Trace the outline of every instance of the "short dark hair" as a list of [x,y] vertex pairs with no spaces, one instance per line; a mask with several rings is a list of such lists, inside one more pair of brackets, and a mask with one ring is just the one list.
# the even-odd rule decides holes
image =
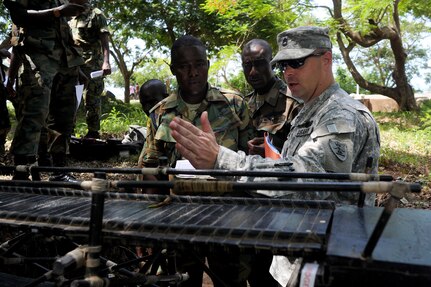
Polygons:
[[162,80],[156,79],[149,79],[151,80],[147,80],[143,85],[142,83],[141,90],[145,90],[146,89],[150,86],[156,85],[165,86],[164,82],[160,81]]
[[156,87],[163,91],[163,93],[166,97],[167,93],[167,89],[165,83],[158,79],[151,79],[147,81],[140,87],[139,93],[139,97],[141,102],[144,102],[144,99],[145,93],[148,89]]
[[178,49],[182,47],[188,47],[193,46],[202,47],[205,51],[206,53],[206,47],[201,40],[193,36],[189,35],[184,35],[175,40],[171,48],[171,64],[175,63],[174,62],[175,57],[176,59]]

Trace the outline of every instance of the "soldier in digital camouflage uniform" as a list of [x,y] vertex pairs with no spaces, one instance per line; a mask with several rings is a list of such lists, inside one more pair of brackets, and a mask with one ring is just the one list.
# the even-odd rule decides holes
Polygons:
[[291,96],[290,90],[287,89],[287,85],[280,79],[276,77],[271,66],[270,62],[272,58],[272,49],[267,41],[260,39],[254,39],[245,44],[242,53],[242,65],[244,74],[247,81],[254,89],[247,97],[253,125],[256,129],[256,138],[249,142],[250,154],[258,154],[264,157],[263,139],[264,133],[267,132],[273,145],[280,151],[286,139],[291,127],[290,123],[297,114],[300,109],[301,101]]
[[[172,135],[177,142],[177,150],[196,167],[206,169],[210,168],[239,170],[243,169],[247,170],[264,167],[268,170],[307,172],[377,173],[380,148],[380,140],[378,127],[370,111],[363,105],[349,96],[335,81],[332,71],[332,45],[329,38],[327,28],[311,27],[300,27],[282,32],[278,36],[279,51],[272,61],[282,69],[292,95],[304,101],[304,106],[293,121],[290,133],[283,147],[281,160],[264,159],[256,155],[247,156],[242,152],[237,153],[216,144],[208,123],[204,123],[205,129],[201,131],[176,117],[171,123]],[[259,191],[270,196],[281,196],[289,198],[324,199],[334,200],[339,204],[356,204],[358,198],[358,194],[335,192],[330,193],[275,191],[271,192]],[[285,287],[287,281],[285,275],[290,263],[283,257],[275,256],[271,268],[282,272],[273,272],[274,278]],[[374,195],[369,194],[364,202],[368,205],[374,205]],[[243,181],[263,181],[272,179],[244,177]],[[197,148],[203,144],[207,146],[204,153]]]
[[89,79],[89,83],[85,89],[83,96],[85,100],[86,121],[88,128],[88,132],[84,137],[91,138],[99,138],[101,107],[101,95],[104,89],[104,77],[90,78],[90,73],[94,71],[103,70],[103,75],[107,75],[111,74],[109,46],[109,31],[106,18],[100,9],[89,6],[84,13],[72,18],[69,22],[74,38],[75,44],[83,49],[83,55],[85,62],[81,69]]
[[[247,150],[247,141],[253,137],[253,128],[249,120],[248,108],[245,102],[239,94],[210,86],[207,81],[208,77],[209,62],[207,58],[206,48],[200,40],[191,36],[183,36],[176,40],[171,49],[171,71],[176,77],[178,84],[178,92],[162,100],[150,112],[150,119],[147,126],[148,133],[143,153],[143,166],[148,167],[158,166],[160,157],[165,155],[168,159],[166,163],[170,166],[175,166],[176,161],[182,157],[175,147],[175,141],[171,135],[169,124],[174,117],[180,117],[195,126],[201,127],[200,116],[204,111],[208,111],[208,118],[214,128],[214,133],[218,143],[233,151],[242,150]],[[246,286],[246,281],[249,271],[246,260],[239,254],[239,250],[228,253],[221,249],[207,255],[210,269],[229,286]],[[190,254],[191,249],[178,251],[177,267],[180,272],[188,272],[191,278],[180,285],[182,286],[202,286],[202,276],[203,270],[201,265],[197,264]],[[204,263],[204,255],[200,254],[201,259]],[[207,147],[201,146],[202,151]],[[216,282],[214,286],[220,286]]]
[[[66,3],[62,1],[48,0],[44,1],[36,0],[5,0],[4,4],[9,11],[13,22],[19,27],[19,34],[13,42],[15,45],[14,52],[24,67],[20,77],[23,84],[18,95],[22,98],[22,112],[15,133],[11,148],[11,152],[14,156],[15,165],[35,164],[42,128],[47,127],[58,132],[59,134],[52,146],[51,151],[55,165],[62,166],[66,164],[66,154],[68,150],[68,144],[73,128],[76,104],[75,86],[78,82],[78,75],[79,67],[83,62],[78,50],[73,47],[73,40],[66,18],[80,13],[86,8],[81,5]],[[14,174],[14,179],[28,179],[28,173],[18,172]],[[15,79],[15,75],[9,75],[9,79]]]

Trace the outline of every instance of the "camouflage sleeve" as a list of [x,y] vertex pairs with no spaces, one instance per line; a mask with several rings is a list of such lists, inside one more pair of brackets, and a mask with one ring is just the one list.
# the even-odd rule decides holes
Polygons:
[[95,19],[97,22],[97,26],[95,27],[99,27],[99,31],[102,35],[102,33],[106,33],[110,34],[110,31],[108,27],[107,20],[103,13],[99,9],[95,10],[95,12],[96,16]]
[[[351,172],[352,166],[356,151],[354,149],[355,146],[361,146],[354,142],[360,140],[360,137],[355,137],[355,134],[362,132],[357,127],[357,122],[355,113],[345,110],[334,110],[327,113],[321,118],[306,142],[296,151],[292,159],[296,170],[300,172]],[[289,148],[296,148],[291,146]]]
[[[327,113],[315,128],[309,138],[298,150],[291,158],[294,169],[298,172],[321,172],[350,173],[357,159],[357,155],[364,146],[366,129],[362,125],[356,114],[350,111],[342,110],[338,112]],[[318,199],[333,200],[338,203],[349,204],[353,204],[357,202],[358,198],[358,194],[349,192],[308,192],[301,195],[301,199]],[[366,194],[366,205],[373,205],[374,194]],[[356,172],[366,172],[363,170]]]
[[[352,171],[352,166],[356,156],[362,149],[366,149],[365,144],[368,137],[366,134],[368,130],[361,125],[365,122],[355,113],[350,111],[342,110],[338,112],[326,113],[314,130],[307,141],[301,146],[298,149],[293,156],[283,155],[283,159],[277,160],[273,160],[254,155],[249,157],[243,152],[235,152],[221,146],[215,165],[215,169],[278,171],[289,172],[293,171],[300,172],[343,172],[348,173]],[[299,199],[329,199],[341,203],[351,204],[356,202],[358,195],[354,193],[314,192],[306,192],[258,190],[254,192],[273,197],[279,197]],[[242,177],[239,181],[257,182],[270,181],[274,181],[274,178],[264,178]],[[367,195],[366,204],[373,205],[372,195]],[[295,144],[288,147],[295,149]]]
[[[247,155],[241,151],[235,152],[221,145],[214,169],[243,170],[269,171],[290,172],[294,171],[290,159],[282,159],[276,160],[269,158],[263,158],[258,155]],[[289,191],[265,190],[250,191],[256,193],[272,197],[281,197],[293,193]],[[243,182],[264,182],[277,180],[275,177],[246,177],[244,176],[236,180]]]
[[140,157],[142,160],[142,167],[154,167],[158,166],[159,162],[159,156],[162,154],[158,151],[155,139],[155,135],[156,131],[154,128],[155,125],[153,123],[153,117],[148,117],[147,124],[147,136]]
[[247,142],[255,137],[255,129],[249,115],[249,108],[247,102],[241,98],[240,103],[236,106],[238,106],[238,110],[237,113],[239,117],[241,120],[241,124],[239,128],[239,130],[238,149],[247,153],[248,153],[248,146]]
[[238,170],[243,168],[247,159],[245,153],[241,151],[237,152],[231,150],[223,146],[220,146],[220,148],[214,168],[217,169],[234,170]]

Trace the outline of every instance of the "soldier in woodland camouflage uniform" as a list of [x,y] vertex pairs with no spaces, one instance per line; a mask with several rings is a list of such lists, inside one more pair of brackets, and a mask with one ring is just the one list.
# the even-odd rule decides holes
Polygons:
[[[247,150],[247,141],[253,137],[253,128],[249,120],[248,107],[240,95],[213,87],[208,84],[208,76],[209,62],[207,58],[206,48],[201,41],[191,36],[183,36],[175,41],[171,50],[171,71],[176,77],[179,86],[177,94],[172,95],[162,100],[151,110],[147,128],[148,133],[143,152],[143,166],[148,167],[159,165],[159,156],[166,156],[168,160],[167,165],[175,166],[176,161],[182,157],[175,147],[175,141],[171,135],[169,124],[174,117],[181,117],[192,125],[201,127],[200,116],[205,110],[208,114],[208,119],[214,127],[214,132],[217,143],[231,150],[236,151],[240,149]],[[246,286],[246,281],[249,271],[245,257],[240,256],[238,250],[227,253],[221,249],[208,255],[208,260],[211,270],[229,286]],[[188,272],[191,278],[180,285],[182,286],[202,286],[202,279],[203,269],[190,254],[192,249],[178,251],[177,265],[180,272]],[[201,259],[204,263],[204,255],[200,254]],[[206,150],[206,146],[201,146],[202,150]],[[219,286],[216,281],[215,286]]]
[[167,88],[165,84],[161,81],[157,79],[151,79],[142,84],[139,90],[139,100],[141,104],[142,109],[147,116],[151,115],[150,114],[150,110],[159,102],[168,96]]
[[283,81],[275,76],[270,64],[272,57],[272,49],[268,42],[260,39],[254,39],[245,44],[242,53],[242,66],[245,77],[248,83],[253,87],[254,91],[247,95],[250,114],[253,124],[257,131],[255,136],[258,136],[249,142],[249,154],[257,154],[264,156],[263,140],[264,132],[268,132],[270,139],[280,152],[290,130],[290,123],[297,114],[300,108],[300,100],[294,98]]
[[3,85],[5,77],[5,74],[3,70],[3,58],[10,57],[10,53],[5,49],[1,48],[0,52],[1,56],[0,78],[1,82],[0,91],[0,156],[3,156],[5,153],[5,144],[7,135],[11,127],[11,125],[9,117],[9,113],[7,107],[7,91],[5,86]]
[[182,157],[176,150],[175,142],[170,133],[169,123],[174,117],[179,116],[189,121],[198,127],[201,127],[200,116],[203,111],[208,111],[209,116],[209,120],[212,124],[218,143],[232,150],[247,150],[247,140],[251,138],[253,134],[253,130],[248,118],[248,112],[245,103],[239,95],[234,92],[213,87],[209,85],[205,98],[202,102],[195,104],[194,111],[190,111],[190,105],[186,103],[182,97],[175,94],[167,97],[157,104],[150,112],[149,122],[147,126],[148,132],[144,148],[143,167],[158,166],[158,160],[160,156],[167,156],[169,166],[175,166],[176,161]]
[[[216,144],[208,123],[203,122],[204,130],[200,130],[179,118],[175,118],[170,125],[179,152],[197,168],[236,169],[255,169],[258,163],[259,168],[266,165],[266,169],[305,172],[352,172],[377,174],[380,143],[378,126],[369,110],[363,105],[352,98],[335,83],[332,71],[332,45],[329,38],[327,28],[311,27],[300,27],[282,32],[278,36],[279,51],[272,62],[277,64],[282,71],[292,95],[304,101],[304,106],[292,123],[291,131],[283,147],[281,160],[264,159],[257,155],[247,156],[241,152],[236,153]],[[353,204],[357,202],[358,194],[304,192],[298,193],[285,191],[261,192],[271,196],[284,196],[292,198],[329,199],[341,203]],[[273,262],[273,270],[283,270],[274,274],[274,278],[285,286],[286,281],[282,280],[289,263],[276,256]],[[374,205],[374,195],[369,195],[365,204]],[[204,153],[197,148],[203,144],[208,147]],[[280,164],[284,161],[287,165],[275,167],[275,163]],[[261,181],[274,179],[256,178]],[[253,177],[242,180],[254,181]]]
[[[253,137],[253,128],[249,120],[248,108],[240,95],[234,92],[216,88],[211,86],[207,82],[207,75],[209,66],[206,57],[206,53],[199,53],[205,57],[205,59],[191,59],[197,63],[190,64],[183,62],[181,57],[171,56],[172,62],[171,70],[177,77],[177,82],[179,73],[185,73],[189,70],[194,73],[201,73],[200,79],[195,81],[196,75],[189,76],[192,78],[190,86],[191,93],[197,93],[191,89],[195,89],[199,82],[202,87],[199,95],[190,94],[186,94],[186,87],[179,82],[179,90],[177,94],[174,94],[164,99],[155,106],[150,112],[150,119],[147,126],[147,138],[143,150],[143,167],[149,167],[158,166],[160,156],[164,156],[168,157],[168,166],[175,166],[176,160],[180,159],[181,155],[176,151],[175,142],[170,133],[169,123],[174,117],[179,116],[196,126],[201,128],[200,116],[203,111],[208,111],[208,118],[214,128],[214,132],[218,143],[234,151],[241,150],[247,151],[247,141]],[[188,41],[194,41],[192,37],[179,38],[178,43],[182,43]],[[189,81],[186,78],[183,82]]]
[[[154,106],[169,95],[165,83],[157,79],[150,79],[143,84],[140,88],[139,93],[139,98],[142,108],[142,109],[149,119],[150,116],[150,112]],[[143,166],[142,161],[143,163],[144,149],[143,149],[138,160],[138,166],[141,167]]]
[[84,13],[72,18],[69,22],[74,38],[75,44],[83,49],[83,56],[86,63],[80,68],[90,80],[84,91],[86,118],[88,128],[88,132],[85,137],[90,138],[99,138],[101,107],[101,95],[104,89],[104,77],[90,78],[90,73],[99,70],[103,70],[103,75],[107,75],[111,74],[111,68],[109,60],[109,31],[106,18],[100,9],[88,7]]
[[[62,166],[66,164],[66,154],[68,150],[68,142],[73,129],[76,103],[75,86],[78,82],[79,65],[84,63],[78,51],[72,47],[73,43],[66,17],[77,15],[83,11],[85,7],[81,5],[66,3],[62,5],[63,1],[47,0],[43,1],[37,0],[5,0],[4,4],[8,9],[14,24],[21,28],[17,39],[13,39],[14,46],[14,52],[23,66],[23,71],[21,75],[23,86],[19,96],[22,97],[22,112],[15,133],[11,149],[14,159],[15,165],[35,163],[40,139],[41,129],[46,126],[60,133],[53,145],[51,150],[55,165]],[[28,174],[19,172],[14,175],[14,179],[28,179]],[[16,75],[9,75],[9,79],[14,80]],[[50,111],[50,119],[46,118]]]
[[[263,146],[264,138],[264,132],[268,133],[271,141],[278,150],[280,152],[290,130],[290,123],[297,114],[300,108],[300,100],[296,99],[292,96],[285,83],[275,75],[271,66],[270,62],[272,58],[272,49],[267,41],[260,39],[253,39],[244,45],[241,57],[244,75],[248,83],[255,89],[247,96],[251,119],[256,130],[256,137],[248,142],[249,150],[249,154],[258,154],[265,158],[265,151]],[[277,286],[278,284],[272,277],[268,271],[273,257],[271,252],[262,252],[253,256],[250,276],[248,280],[251,287],[258,286]]]

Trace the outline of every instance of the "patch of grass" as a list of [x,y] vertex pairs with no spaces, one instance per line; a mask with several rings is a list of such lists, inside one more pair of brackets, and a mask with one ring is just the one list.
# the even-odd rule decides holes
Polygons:
[[[111,137],[122,137],[128,130],[129,125],[135,125],[146,126],[147,118],[140,105],[139,102],[134,102],[126,105],[124,102],[106,97],[102,97],[102,108],[101,123],[100,121],[101,128],[100,132]],[[85,113],[82,107],[78,111],[75,129],[75,135],[78,137],[85,135],[87,131],[87,125],[85,119]]]
[[396,167],[402,170],[403,173],[408,174],[415,173],[416,176],[422,177],[426,180],[431,181],[431,104],[425,103],[421,105],[420,112],[375,113],[374,116],[379,124],[381,135],[381,154],[380,161],[381,165],[389,167]]

